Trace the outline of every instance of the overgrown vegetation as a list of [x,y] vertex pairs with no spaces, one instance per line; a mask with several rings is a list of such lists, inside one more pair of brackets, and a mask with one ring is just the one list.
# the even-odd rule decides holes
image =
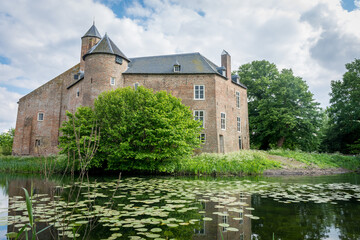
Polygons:
[[0,155],[11,155],[12,151],[12,147],[13,143],[15,129],[11,128],[6,132],[0,134]]
[[66,167],[67,158],[63,155],[53,155],[55,156],[41,157],[29,157],[7,156],[0,156],[0,172],[19,173],[43,173],[47,172],[48,173],[55,172],[59,173],[64,171]]
[[309,165],[310,166],[315,165],[321,168],[343,168],[351,170],[355,170],[360,168],[360,156],[348,156],[340,154],[313,153],[309,153],[300,151],[278,149],[276,150],[271,150],[267,153],[280,156],[291,158]]
[[281,168],[281,164],[275,161],[267,159],[267,154],[261,151],[243,150],[243,151],[224,154],[206,153],[179,161],[174,170],[174,171],[178,173],[189,174],[229,174],[238,175],[242,174],[246,175],[253,174],[261,174],[264,170],[268,169]]

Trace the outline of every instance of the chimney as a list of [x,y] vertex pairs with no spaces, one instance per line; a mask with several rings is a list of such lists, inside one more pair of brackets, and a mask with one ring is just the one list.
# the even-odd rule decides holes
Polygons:
[[228,52],[227,53],[224,49],[221,55],[221,66],[226,68],[226,76],[229,80],[231,77],[231,57]]

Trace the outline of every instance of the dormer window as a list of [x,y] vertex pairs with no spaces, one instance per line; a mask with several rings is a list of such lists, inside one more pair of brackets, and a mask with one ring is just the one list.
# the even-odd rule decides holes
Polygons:
[[174,65],[174,67],[173,71],[176,72],[180,72],[181,66],[179,65]]
[[226,77],[226,68],[223,68],[222,72],[222,76]]
[[115,60],[116,62],[117,63],[121,65],[123,63],[123,59],[120,57],[118,56],[117,55]]

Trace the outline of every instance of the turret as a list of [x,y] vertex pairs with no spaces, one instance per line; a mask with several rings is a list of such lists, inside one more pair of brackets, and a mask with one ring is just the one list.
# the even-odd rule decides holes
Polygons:
[[97,29],[95,25],[95,23],[93,23],[93,25],[91,27],[85,34],[81,39],[82,41],[81,47],[80,66],[80,71],[84,71],[85,67],[85,63],[83,59],[83,56],[94,46],[98,43],[101,38],[101,36]]
[[107,34],[93,47],[82,57],[85,63],[84,72],[85,70],[84,81],[87,86],[83,98],[83,106],[91,106],[94,100],[101,92],[106,91],[124,86],[122,73],[126,71],[128,67],[129,60],[107,35]]

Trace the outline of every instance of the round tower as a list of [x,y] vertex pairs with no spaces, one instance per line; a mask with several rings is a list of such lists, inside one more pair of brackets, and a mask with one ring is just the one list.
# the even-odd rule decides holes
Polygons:
[[94,21],[93,24],[91,27],[85,34],[81,39],[82,43],[81,42],[81,47],[80,66],[80,71],[84,71],[85,67],[85,63],[83,59],[83,56],[94,46],[100,41],[101,37],[101,36],[95,25]]
[[84,72],[85,70],[84,79],[86,86],[86,90],[83,96],[83,106],[92,106],[95,98],[102,92],[117,88],[124,86],[122,73],[126,71],[128,67],[129,60],[105,33],[105,36],[92,48],[83,56],[83,58],[85,65]]

